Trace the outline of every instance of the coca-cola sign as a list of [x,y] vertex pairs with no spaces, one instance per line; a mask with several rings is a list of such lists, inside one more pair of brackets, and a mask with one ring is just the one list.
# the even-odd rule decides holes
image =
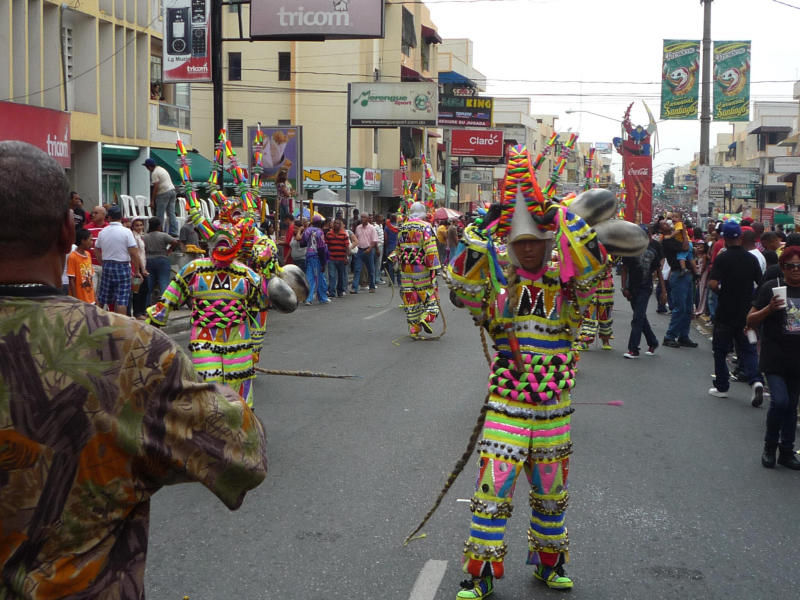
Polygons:
[[500,130],[466,130],[452,129],[451,156],[495,157],[502,157],[504,149],[503,138],[503,132]]
[[0,102],[0,140],[17,140],[29,143],[41,149],[54,159],[65,168],[71,167],[70,156],[71,152],[70,119],[70,113],[9,102]]
[[627,170],[627,174],[632,176],[647,177],[650,173],[649,168],[645,167],[641,167],[639,168],[630,168]]

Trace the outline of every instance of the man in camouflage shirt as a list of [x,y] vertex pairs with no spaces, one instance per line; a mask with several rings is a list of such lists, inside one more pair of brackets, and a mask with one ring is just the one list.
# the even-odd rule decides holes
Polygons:
[[40,150],[20,142],[0,142],[0,276],[0,598],[19,599],[73,598],[144,599],[144,573],[148,534],[150,497],[164,484],[201,481],[231,509],[239,508],[246,492],[264,480],[267,466],[263,426],[240,397],[227,387],[200,382],[187,355],[163,333],[134,319],[108,312],[59,293],[64,257],[74,238],[74,223],[69,206],[67,181],[60,166]]

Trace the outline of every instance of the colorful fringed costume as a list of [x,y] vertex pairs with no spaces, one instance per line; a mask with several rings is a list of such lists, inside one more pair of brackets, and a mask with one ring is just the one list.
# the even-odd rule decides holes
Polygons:
[[604,349],[610,349],[610,339],[613,334],[613,320],[612,315],[614,299],[614,289],[613,268],[611,260],[609,259],[602,277],[589,303],[580,328],[578,349],[586,349],[595,342],[596,337],[600,338]]
[[[158,326],[166,325],[170,313],[185,303],[190,304],[192,325],[189,347],[195,367],[205,381],[224,383],[232,387],[252,406],[252,385],[255,376],[254,363],[258,359],[265,331],[267,308],[273,306],[285,312],[292,312],[299,302],[290,283],[277,280],[282,275],[275,259],[277,252],[275,244],[255,228],[254,216],[257,210],[258,171],[250,182],[245,172],[237,163],[233,149],[222,129],[215,152],[215,167],[209,178],[210,195],[219,213],[219,220],[211,223],[202,215],[185,149],[179,138],[176,145],[189,218],[208,243],[211,256],[197,259],[185,265],[169,285],[158,302],[147,310],[149,323]],[[217,184],[223,165],[223,155],[228,155],[238,195],[229,198],[222,194]],[[251,269],[246,263],[254,264],[258,271]]]
[[[431,333],[431,325],[439,313],[439,299],[436,275],[440,267],[435,235],[430,224],[415,212],[414,208],[422,205],[416,202],[412,207],[410,219],[401,224],[399,229],[397,246],[392,257],[397,261],[400,274],[400,289],[410,334],[414,337],[419,336],[422,328]],[[426,212],[422,206],[422,216]]]
[[149,321],[158,326],[166,325],[170,313],[186,302],[190,303],[192,324],[189,346],[195,368],[205,381],[227,384],[235,390],[252,406],[252,385],[255,375],[253,363],[250,314],[265,308],[267,293],[265,280],[248,267],[236,261],[222,266],[210,258],[200,258],[186,264],[169,284],[160,301],[148,309]]
[[[585,262],[587,266],[565,281],[558,261],[552,261],[538,273],[528,273],[517,267],[516,278],[498,292],[491,286],[486,240],[470,225],[451,263],[450,272],[455,294],[488,331],[497,349],[491,368],[489,384],[490,399],[480,445],[480,464],[475,494],[471,503],[473,522],[464,551],[464,571],[477,578],[488,573],[501,578],[506,547],[503,537],[517,478],[524,469],[531,485],[530,504],[532,509],[529,532],[529,563],[554,567],[568,560],[568,540],[563,518],[568,499],[567,482],[570,452],[570,390],[574,384],[574,356],[570,347],[583,310],[591,296],[593,286],[605,262],[604,252],[598,244],[594,233],[581,218],[566,212],[562,227],[570,232],[569,260],[575,265]],[[509,332],[513,332],[523,359],[522,372],[514,366]]]
[[[561,569],[570,557],[565,515],[568,499],[569,458],[572,446],[570,438],[571,390],[574,385],[576,356],[571,347],[584,311],[605,268],[608,255],[595,230],[580,215],[549,199],[555,187],[549,184],[547,197],[538,187],[527,150],[517,146],[510,151],[501,204],[466,229],[450,265],[448,279],[454,304],[466,307],[478,325],[484,327],[493,340],[496,352],[491,362],[486,412],[478,445],[480,459],[475,491],[471,500],[472,524],[463,551],[463,570],[474,578],[464,582],[457,598],[481,599],[493,592],[492,578],[503,577],[506,548],[504,536],[517,480],[523,469],[531,486],[528,564],[538,565],[534,575],[552,588],[567,589],[573,584]],[[607,219],[615,210],[613,195],[606,193],[576,203],[584,213]]]

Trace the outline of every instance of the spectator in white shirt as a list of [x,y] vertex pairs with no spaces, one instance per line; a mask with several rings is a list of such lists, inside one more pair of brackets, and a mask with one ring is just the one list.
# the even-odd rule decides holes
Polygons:
[[95,245],[95,252],[103,267],[97,300],[98,306],[108,305],[109,309],[120,314],[127,314],[131,297],[132,277],[141,277],[138,258],[138,245],[131,230],[124,227],[121,222],[122,216],[121,208],[115,205],[109,209],[108,213],[110,224],[99,233]]

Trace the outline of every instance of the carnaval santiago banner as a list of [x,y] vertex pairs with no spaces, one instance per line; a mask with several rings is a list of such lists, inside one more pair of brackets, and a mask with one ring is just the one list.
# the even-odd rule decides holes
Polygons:
[[625,219],[634,223],[650,223],[652,219],[652,157],[648,155],[635,155],[623,154],[623,171],[625,188],[627,193],[627,198],[625,210]]
[[713,119],[717,121],[749,121],[749,107],[750,99],[749,95],[750,81],[749,73],[750,65],[750,41],[726,41],[724,42],[714,42],[713,56],[714,60],[714,68]]
[[663,45],[661,108],[660,119],[669,120],[696,119],[698,114],[700,50],[700,41],[694,40],[664,40]]

